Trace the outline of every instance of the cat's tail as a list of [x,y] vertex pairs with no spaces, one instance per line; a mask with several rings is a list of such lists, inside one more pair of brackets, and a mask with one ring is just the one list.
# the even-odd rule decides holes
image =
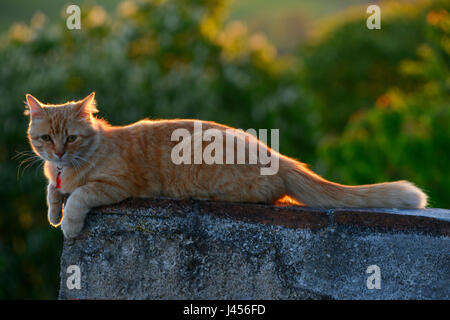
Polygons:
[[424,208],[427,204],[427,195],[421,190],[413,184],[407,181],[401,181],[355,186],[350,186],[342,185],[328,181],[324,179],[307,168],[305,164],[296,161],[291,159],[286,158],[281,161],[279,174],[280,174],[285,184],[287,194],[291,197],[307,206],[328,208],[335,207],[395,208]]

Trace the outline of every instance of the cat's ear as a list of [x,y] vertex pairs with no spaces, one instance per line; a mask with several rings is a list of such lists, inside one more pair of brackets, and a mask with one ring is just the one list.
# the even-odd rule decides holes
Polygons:
[[45,115],[45,111],[43,107],[42,106],[43,104],[37,99],[30,94],[26,94],[26,104],[27,110],[25,111],[25,115],[30,115],[31,119],[41,118]]
[[96,92],[92,92],[92,93],[83,99],[78,102],[77,101],[76,112],[77,110],[79,116],[90,117],[91,114],[99,112],[96,106],[95,93]]

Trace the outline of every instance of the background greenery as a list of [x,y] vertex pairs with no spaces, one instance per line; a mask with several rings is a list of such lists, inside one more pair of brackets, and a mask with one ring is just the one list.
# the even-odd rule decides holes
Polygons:
[[[298,7],[292,1],[248,1],[240,7],[238,2],[232,5],[230,19],[227,0],[172,0],[108,2],[105,8],[93,2],[82,4],[82,29],[69,31],[66,27],[63,1],[49,10],[51,16],[57,12],[58,18],[50,18],[42,13],[31,14],[30,22],[0,25],[5,31],[0,40],[0,161],[0,298],[56,298],[59,284],[59,259],[62,243],[62,232],[47,225],[45,202],[45,182],[39,162],[27,161],[29,147],[26,138],[27,119],[23,114],[24,94],[30,92],[44,102],[58,103],[83,97],[96,90],[101,116],[118,125],[133,122],[144,117],[164,118],[171,117],[212,120],[240,128],[279,128],[281,152],[311,164],[312,168],[325,177],[345,184],[361,184],[400,179],[409,179],[427,191],[434,207],[450,207],[448,192],[450,184],[450,128],[449,88],[450,20],[448,2],[435,1],[381,2],[382,30],[366,29],[366,3],[362,1],[343,1],[340,6],[324,0],[323,11],[314,1],[305,1]],[[234,20],[240,18],[254,23],[251,17],[276,10],[275,2],[287,11],[296,12],[292,30],[279,36],[280,29],[266,25],[260,29]],[[12,1],[2,3],[9,20],[18,12]],[[28,7],[16,14],[19,19],[28,14]],[[268,27],[271,41],[260,31]],[[42,1],[40,5],[50,7],[49,3]],[[357,2],[360,6],[347,7]]]

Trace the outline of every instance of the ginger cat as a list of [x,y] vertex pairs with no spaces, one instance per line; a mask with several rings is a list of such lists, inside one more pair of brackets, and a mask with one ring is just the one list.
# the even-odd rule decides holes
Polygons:
[[[196,120],[143,120],[127,126],[113,126],[93,116],[97,111],[93,92],[83,100],[57,105],[43,104],[31,95],[26,94],[27,108],[26,114],[30,115],[28,138],[34,152],[45,161],[44,172],[49,182],[47,191],[48,219],[51,225],[60,226],[66,238],[75,238],[82,229],[86,215],[92,207],[116,203],[130,197],[159,197],[207,199],[222,201],[274,203],[287,196],[299,203],[314,207],[371,207],[424,208],[427,203],[427,196],[410,182],[404,181],[357,186],[347,186],[327,181],[308,169],[305,164],[279,154],[249,134],[212,122]],[[201,123],[205,129],[213,128],[228,136],[232,132],[239,140],[254,141],[269,154],[276,156],[279,161],[278,171],[271,175],[262,175],[260,169],[265,166],[259,162],[255,164],[175,164],[171,157],[172,150],[178,142],[171,139],[174,130],[183,128],[192,133],[196,124]],[[63,194],[70,194],[65,204],[63,213]]]

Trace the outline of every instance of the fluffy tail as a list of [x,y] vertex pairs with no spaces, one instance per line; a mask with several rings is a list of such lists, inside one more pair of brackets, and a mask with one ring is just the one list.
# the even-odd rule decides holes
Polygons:
[[427,203],[427,195],[413,184],[407,181],[401,181],[355,186],[350,186],[342,185],[328,181],[324,179],[310,170],[302,163],[289,159],[284,159],[280,165],[280,173],[285,185],[288,195],[298,201],[308,206],[329,208],[334,207],[354,207],[377,208],[402,208],[409,209],[426,207]]

